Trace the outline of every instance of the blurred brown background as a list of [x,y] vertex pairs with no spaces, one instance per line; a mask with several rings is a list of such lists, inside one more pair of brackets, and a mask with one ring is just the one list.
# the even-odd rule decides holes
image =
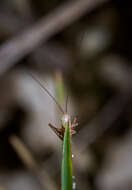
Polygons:
[[56,96],[56,83],[58,75],[62,77],[66,91],[69,96],[68,111],[72,116],[77,115],[79,124],[77,128],[77,134],[72,137],[72,144],[74,173],[76,177],[77,189],[90,190],[132,190],[132,110],[131,106],[132,98],[132,69],[131,65],[132,57],[132,28],[131,23],[132,17],[131,4],[130,0],[123,1],[117,0],[69,0],[65,1],[55,0],[50,0],[46,1],[42,0],[1,0],[0,7],[0,190],[45,190],[60,189],[61,165],[61,142],[48,126],[49,122],[59,127],[61,114],[60,116],[58,109],[53,101],[40,87],[32,78],[29,73],[32,72],[46,87],[51,92],[53,96]]

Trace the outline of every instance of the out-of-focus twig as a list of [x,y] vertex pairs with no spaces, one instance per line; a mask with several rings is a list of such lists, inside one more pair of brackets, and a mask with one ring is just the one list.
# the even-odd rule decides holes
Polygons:
[[18,61],[37,47],[54,35],[58,32],[62,31],[65,27],[72,23],[82,16],[87,12],[91,10],[99,5],[104,2],[106,2],[109,0],[77,0],[75,1],[71,1],[59,7],[40,21],[40,22],[30,28],[26,30],[21,34],[7,42],[0,47],[0,72],[1,74],[11,67]]
[[[128,66],[123,64],[124,63],[117,64],[117,59],[115,64],[113,59],[110,65],[109,63],[109,67],[105,64],[102,69],[105,72],[102,72],[102,76],[105,77],[105,81],[110,82],[115,85],[120,89],[120,92],[110,100],[91,122],[79,132],[78,136],[77,141],[78,146],[82,147],[81,149],[85,148],[90,144],[94,142],[98,138],[109,128],[110,128],[113,123],[117,120],[131,100],[132,98],[132,87],[131,89],[132,83],[132,71],[131,67]],[[100,65],[101,69],[102,65]],[[85,141],[85,146],[84,144]]]
[[53,189],[57,190],[56,185],[47,173],[43,169],[43,174],[41,175],[39,171],[39,167],[36,161],[31,153],[27,148],[23,142],[18,137],[14,135],[12,135],[11,137],[10,135],[9,141],[12,146],[19,156],[24,164],[25,164],[25,166],[33,172],[38,180],[39,180],[40,186],[41,184],[42,189],[47,189],[51,190]]
[[111,99],[97,115],[92,121],[77,134],[78,138],[76,138],[75,144],[80,147],[82,151],[86,149],[88,145],[96,141],[96,139],[103,135],[106,130],[111,127],[113,123],[117,120],[123,111],[130,101],[131,100],[131,96],[126,93],[119,93],[119,94]]

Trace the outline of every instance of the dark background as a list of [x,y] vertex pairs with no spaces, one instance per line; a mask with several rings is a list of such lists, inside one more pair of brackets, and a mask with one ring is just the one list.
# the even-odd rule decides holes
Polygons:
[[[82,8],[83,3],[88,2],[83,0],[73,1],[45,0],[1,0],[0,7],[0,190],[19,190],[60,189],[61,167],[61,142],[48,126],[49,121],[59,127],[60,123],[61,115],[52,99],[48,96],[32,78],[29,73],[31,73],[44,84],[53,96],[57,96],[56,86],[58,85],[58,80],[63,80],[66,93],[69,96],[68,107],[69,114],[78,116],[78,121],[77,134],[73,136],[72,143],[74,156],[73,161],[74,173],[76,177],[77,189],[90,190],[132,190],[132,184],[132,109],[131,105],[132,101],[132,69],[131,65],[132,57],[132,8],[130,0],[123,1],[119,0],[111,1],[89,0],[87,5]],[[57,14],[63,20],[58,24]],[[63,4],[63,10],[59,7]],[[62,105],[64,107],[65,101],[64,99]],[[71,18],[66,16],[71,14]],[[45,30],[48,25],[49,30]],[[74,8],[69,11],[70,7]],[[81,2],[79,6],[77,2]],[[78,6],[78,9],[73,9]]]

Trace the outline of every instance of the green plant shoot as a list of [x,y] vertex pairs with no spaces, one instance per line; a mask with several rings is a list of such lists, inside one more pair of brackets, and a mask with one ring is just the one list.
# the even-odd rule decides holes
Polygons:
[[65,129],[66,127],[65,131],[63,145],[63,150],[62,165],[62,188],[60,189],[65,190],[72,190],[72,160],[71,145],[71,140],[70,127],[70,123],[69,118],[65,124]]

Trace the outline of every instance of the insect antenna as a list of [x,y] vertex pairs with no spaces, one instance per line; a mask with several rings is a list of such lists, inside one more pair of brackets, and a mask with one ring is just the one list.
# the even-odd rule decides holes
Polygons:
[[40,86],[52,99],[56,104],[61,112],[64,114],[65,114],[64,110],[62,108],[55,98],[53,95],[52,97],[52,95],[40,81],[40,80],[35,77],[32,73],[29,73],[30,75]]

